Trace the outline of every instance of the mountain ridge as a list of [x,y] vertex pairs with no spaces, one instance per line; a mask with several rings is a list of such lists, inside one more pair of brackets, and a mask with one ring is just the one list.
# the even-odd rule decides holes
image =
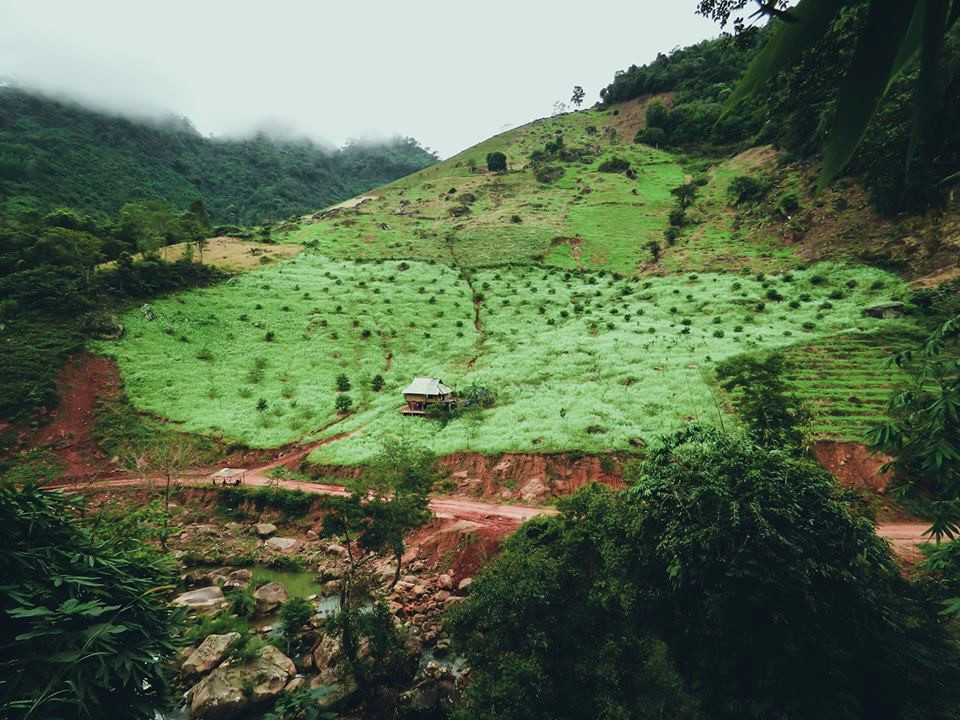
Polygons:
[[0,207],[10,210],[32,206],[43,212],[62,205],[101,215],[115,214],[127,202],[159,199],[181,208],[198,198],[203,200],[214,223],[257,224],[329,205],[432,164],[437,158],[412,138],[396,137],[381,144],[358,143],[332,150],[305,139],[278,139],[263,132],[241,139],[203,137],[186,118],[172,117],[154,120],[137,120],[88,109],[77,103],[46,96],[16,87],[0,87]]

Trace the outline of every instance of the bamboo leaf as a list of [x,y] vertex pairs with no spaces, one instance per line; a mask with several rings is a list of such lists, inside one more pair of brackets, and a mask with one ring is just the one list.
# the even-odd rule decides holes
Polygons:
[[782,70],[792,66],[806,50],[814,46],[827,31],[833,19],[845,3],[841,0],[802,0],[789,11],[795,22],[783,22],[754,59],[724,105],[721,117]]
[[914,114],[911,134],[906,159],[906,167],[908,171],[921,139],[929,130],[940,93],[940,60],[947,23],[948,0],[920,0],[916,16],[922,16],[921,64],[916,95],[914,101]]
[[851,65],[839,88],[839,100],[831,131],[826,146],[817,188],[818,192],[846,166],[856,149],[888,85],[889,79],[917,5],[917,0],[873,0],[870,7]]

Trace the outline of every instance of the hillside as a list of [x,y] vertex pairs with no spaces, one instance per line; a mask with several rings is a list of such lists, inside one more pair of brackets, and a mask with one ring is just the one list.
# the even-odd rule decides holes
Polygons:
[[411,138],[399,138],[377,145],[350,145],[341,149],[324,148],[305,141],[289,141],[260,136],[239,140],[221,140],[202,137],[185,119],[142,123],[101,113],[11,87],[0,88],[0,209],[11,210],[34,206],[43,211],[62,206],[100,215],[114,215],[125,203],[143,200],[161,200],[180,208],[201,197],[215,223],[250,224],[279,219],[329,205],[432,164],[437,159]]
[[[497,136],[450,159],[373,191],[357,201],[274,227],[274,238],[308,248],[293,261],[257,270],[229,284],[153,303],[153,321],[137,310],[126,317],[128,333],[121,341],[99,343],[96,348],[117,358],[132,402],[150,413],[173,419],[188,429],[259,447],[273,447],[299,440],[327,440],[310,458],[326,465],[363,463],[383,434],[407,433],[439,453],[477,452],[638,451],[661,434],[693,420],[713,424],[727,412],[711,377],[715,362],[740,354],[784,347],[799,363],[792,384],[817,410],[816,430],[822,437],[856,439],[879,412],[895,377],[882,360],[920,330],[916,318],[872,318],[862,312],[868,306],[909,299],[911,289],[898,275],[863,262],[905,268],[897,226],[871,213],[863,201],[839,203],[837,192],[814,200],[806,191],[809,167],[781,164],[770,148],[713,161],[670,153],[631,141],[644,122],[646,101],[547,118]],[[414,375],[436,375],[457,389],[477,384],[497,394],[493,407],[445,423],[400,416],[401,390]],[[740,177],[763,178],[763,192],[739,203],[729,189]],[[350,413],[338,415],[336,375],[348,376]],[[496,151],[507,155],[507,172],[487,172],[486,157]],[[678,223],[676,187],[697,188]],[[385,380],[381,390],[370,385],[378,374]],[[856,199],[856,188],[845,188],[843,196]]]

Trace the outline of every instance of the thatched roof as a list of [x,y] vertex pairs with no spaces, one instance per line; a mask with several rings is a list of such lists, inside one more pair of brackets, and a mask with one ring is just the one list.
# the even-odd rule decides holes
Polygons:
[[453,393],[453,389],[443,384],[442,380],[436,378],[420,377],[416,377],[412,381],[403,391],[404,396],[409,394],[429,396],[436,395],[447,395]]

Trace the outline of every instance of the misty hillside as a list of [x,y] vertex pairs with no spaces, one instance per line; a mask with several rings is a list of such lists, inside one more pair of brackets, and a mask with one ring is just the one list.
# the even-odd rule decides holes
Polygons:
[[214,222],[251,224],[285,217],[328,205],[431,165],[437,159],[412,138],[398,138],[380,145],[352,145],[333,151],[302,140],[278,140],[261,135],[239,141],[204,138],[186,120],[161,123],[136,122],[9,87],[0,89],[0,202],[5,210],[67,206],[97,214],[116,213],[126,202],[160,199],[180,208],[201,196]]

